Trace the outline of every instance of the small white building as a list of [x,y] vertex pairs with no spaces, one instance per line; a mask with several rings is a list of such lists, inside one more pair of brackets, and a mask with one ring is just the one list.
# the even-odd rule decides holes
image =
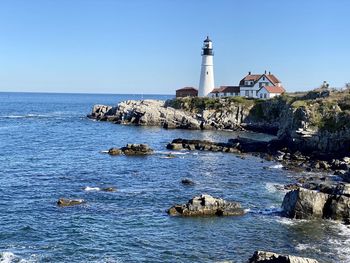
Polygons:
[[214,97],[219,97],[236,96],[240,96],[240,87],[238,86],[220,86],[220,88],[216,88],[207,96]]
[[272,97],[278,96],[284,93],[284,89],[282,87],[272,86],[265,86],[261,88],[258,93],[258,98],[265,99],[274,98]]

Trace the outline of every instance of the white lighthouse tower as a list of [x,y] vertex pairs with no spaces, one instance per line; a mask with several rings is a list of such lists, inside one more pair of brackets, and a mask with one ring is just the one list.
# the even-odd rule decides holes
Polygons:
[[208,95],[214,88],[214,83],[213,62],[213,53],[212,42],[209,38],[208,35],[207,37],[204,41],[202,51],[202,57],[201,72],[200,79],[198,96],[203,97]]

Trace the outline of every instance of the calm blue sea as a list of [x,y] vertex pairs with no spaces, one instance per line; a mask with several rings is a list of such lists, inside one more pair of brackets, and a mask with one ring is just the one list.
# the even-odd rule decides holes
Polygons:
[[[316,258],[321,262],[350,262],[349,252],[350,230],[345,226],[329,221],[298,221],[280,218],[272,213],[279,210],[284,194],[273,186],[291,182],[296,175],[289,171],[282,170],[277,163],[263,161],[257,157],[247,156],[244,160],[233,154],[197,152],[183,152],[173,159],[162,158],[167,154],[166,144],[177,137],[225,141],[239,134],[232,132],[166,130],[155,127],[133,127],[93,121],[86,118],[94,103],[114,105],[121,100],[148,98],[167,99],[171,96],[15,93],[0,93],[0,262],[225,262],[244,262],[257,250],[266,250]],[[249,212],[243,217],[225,217],[191,218],[169,217],[164,211],[175,203],[182,203],[201,192],[231,200],[239,201]],[[156,150],[156,154],[146,157],[113,157],[99,152],[113,147],[121,147],[128,143],[146,143]],[[61,197],[86,199],[86,205],[62,208],[56,206],[56,201]],[[117,192],[86,191],[87,188],[116,186]],[[194,187],[183,186],[180,182],[182,178],[189,178],[197,182]],[[240,136],[269,139],[261,134],[241,133]]]

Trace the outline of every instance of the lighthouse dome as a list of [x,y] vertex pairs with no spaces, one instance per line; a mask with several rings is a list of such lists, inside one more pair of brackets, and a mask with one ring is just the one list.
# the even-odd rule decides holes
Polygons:
[[209,38],[209,36],[207,36],[207,38],[203,41],[206,42],[212,42]]

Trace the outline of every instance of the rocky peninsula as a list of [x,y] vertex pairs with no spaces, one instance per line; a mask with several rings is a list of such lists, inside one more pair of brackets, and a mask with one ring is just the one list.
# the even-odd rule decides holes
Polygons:
[[286,95],[267,100],[248,99],[240,97],[214,98],[180,98],[164,101],[157,100],[125,101],[120,103],[116,106],[95,105],[88,117],[93,119],[128,125],[157,126],[168,128],[226,130],[246,130],[267,133],[276,135],[278,139],[289,152],[296,152],[322,160],[330,161],[335,158],[340,159],[348,156],[350,147],[350,94],[349,90],[340,91],[328,89],[317,89],[307,93]]

